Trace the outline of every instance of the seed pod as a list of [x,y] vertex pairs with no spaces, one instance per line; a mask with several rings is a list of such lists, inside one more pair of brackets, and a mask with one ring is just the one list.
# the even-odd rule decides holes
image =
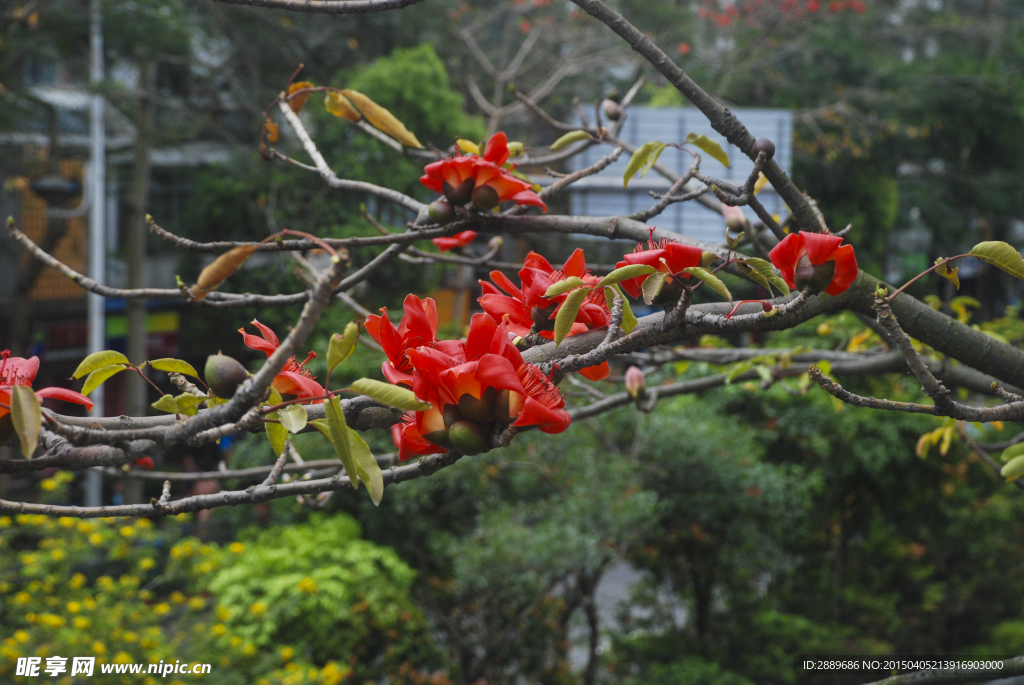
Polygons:
[[464,394],[459,398],[458,405],[459,412],[464,419],[483,425],[490,423],[494,418],[494,406],[496,397],[498,392],[496,388],[492,387],[486,389],[482,394],[480,399],[475,398],[469,394]]
[[622,106],[610,99],[604,99],[601,104],[602,111],[609,120],[617,122],[621,117],[622,113]]
[[489,435],[487,430],[481,425],[468,421],[459,421],[452,425],[448,432],[452,447],[465,455],[474,455],[489,450]]
[[449,438],[449,429],[443,429],[423,435],[423,438],[435,445],[447,449],[451,448],[452,444]]
[[444,199],[439,199],[428,205],[428,213],[431,219],[436,223],[443,225],[451,222],[456,217],[451,203]]
[[488,211],[498,206],[500,202],[498,194],[492,187],[485,185],[474,188],[471,195],[471,198],[474,205],[483,211]]
[[206,382],[215,396],[222,399],[230,399],[241,384],[249,377],[249,373],[243,365],[236,360],[226,355],[218,354],[208,356],[204,372]]

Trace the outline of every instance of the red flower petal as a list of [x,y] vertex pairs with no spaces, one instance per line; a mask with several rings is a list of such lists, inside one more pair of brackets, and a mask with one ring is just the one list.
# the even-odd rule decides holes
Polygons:
[[591,381],[599,381],[607,378],[610,372],[609,362],[605,361],[598,365],[584,368],[579,370],[579,373]]
[[489,314],[473,314],[465,346],[465,355],[468,360],[478,359],[489,352],[492,340],[497,329],[497,324]]
[[[781,270],[793,270],[800,258],[806,251],[803,238],[804,232],[797,234],[791,234],[787,236],[777,245],[770,251],[769,256],[773,264]],[[792,282],[789,282],[790,287],[795,287]]]
[[829,234],[812,233],[801,231],[800,235],[803,239],[807,255],[812,265],[820,265],[829,260],[832,255],[842,242],[842,237]]
[[568,428],[571,422],[571,416],[563,409],[556,409],[550,408],[530,396],[526,396],[522,412],[515,422],[515,426],[524,426],[537,425],[541,431],[550,434],[556,434],[562,432]]
[[836,265],[833,280],[825,292],[833,296],[838,295],[848,289],[858,276],[859,271],[852,245],[844,245],[833,252],[832,257]]
[[526,301],[524,295],[521,289],[518,287],[506,276],[502,272],[495,270],[489,274],[496,285],[508,294],[522,301]]
[[664,248],[667,254],[666,260],[670,269],[673,274],[679,274],[684,268],[696,267],[700,265],[703,252],[700,248],[693,246],[675,242],[667,242]]
[[276,347],[280,345],[277,337],[273,330],[254,319],[251,323],[257,327],[261,332],[265,340],[266,340]]
[[41,400],[45,398],[51,398],[82,405],[91,410],[94,404],[89,398],[75,391],[69,389],[57,387],[42,388],[34,393]]
[[586,272],[584,252],[582,248],[577,248],[565,262],[561,270],[564,275],[570,277],[582,277]]
[[505,357],[494,354],[487,354],[480,359],[476,372],[476,377],[484,386],[505,389],[525,394],[525,390],[512,363]]
[[490,137],[484,152],[483,158],[488,161],[499,166],[503,165],[508,159],[510,154],[507,145],[507,135],[503,132],[497,132]]
[[249,348],[257,350],[264,351],[268,357],[276,351],[277,346],[260,337],[246,333],[242,328],[237,331],[242,334],[244,344]]

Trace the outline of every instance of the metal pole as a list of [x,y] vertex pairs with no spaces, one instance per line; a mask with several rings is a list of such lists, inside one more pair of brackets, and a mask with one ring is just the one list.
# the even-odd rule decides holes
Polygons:
[[[92,278],[101,284],[105,281],[106,220],[105,213],[106,205],[105,188],[106,172],[105,149],[104,104],[102,95],[94,91],[90,98],[90,166],[91,182],[88,187],[91,193],[89,248],[89,272]],[[98,88],[104,79],[104,58],[101,9],[99,0],[90,0],[90,84],[94,89]],[[87,293],[88,322],[88,353],[105,349],[105,324],[104,299],[97,294]],[[88,470],[85,477],[85,506],[95,507],[102,505],[102,476],[99,471]],[[91,398],[94,402],[92,416],[102,416],[104,395],[102,386],[91,392]]]

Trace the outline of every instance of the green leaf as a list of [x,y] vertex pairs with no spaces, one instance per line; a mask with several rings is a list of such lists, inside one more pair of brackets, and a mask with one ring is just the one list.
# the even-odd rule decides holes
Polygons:
[[1007,243],[999,241],[988,241],[976,244],[969,254],[977,257],[1019,279],[1024,280],[1024,259],[1018,251]]
[[189,415],[193,415],[197,413],[197,408],[200,403],[204,402],[207,398],[203,396],[196,396],[186,393],[177,396],[169,395],[163,395],[155,402],[151,406],[156,409],[170,413]]
[[662,272],[655,272],[646,278],[642,284],[641,289],[644,303],[650,305],[661,291],[669,274]]
[[1004,450],[1001,456],[1002,461],[1007,462],[1019,456],[1024,455],[1024,443],[1017,443]]
[[[267,422],[263,424],[265,429],[266,434],[274,453],[275,459],[280,457],[284,453],[287,434],[287,430],[282,423]],[[276,420],[280,420],[280,411],[275,411],[266,415],[267,419]]]
[[546,298],[551,298],[556,297],[569,291],[586,285],[582,278],[574,277],[569,277],[550,286],[543,296]]
[[343,410],[341,406],[340,398],[334,396],[329,402],[325,402],[325,413],[327,422],[328,436],[352,483],[354,489],[358,489],[358,475],[350,449],[350,444],[347,437],[348,426],[345,421]]
[[398,386],[372,379],[362,378],[353,383],[347,390],[368,396],[383,404],[405,410],[418,411],[424,411],[430,409],[431,403],[419,400],[411,390]]
[[299,404],[294,404],[277,411],[282,425],[289,433],[299,433],[306,427],[308,420],[308,414],[305,408]]
[[82,394],[87,396],[94,390],[111,377],[124,370],[129,367],[121,365],[110,365],[95,370],[90,373],[86,379],[82,390]]
[[740,362],[732,366],[725,376],[725,384],[729,384],[739,376],[752,368],[753,362],[749,360]]
[[[746,258],[744,261],[747,266],[751,267],[762,277],[778,290],[787,296],[790,294],[790,288],[782,278],[776,274],[770,262],[759,258]],[[757,280],[757,278],[751,274],[751,276]]]
[[170,373],[177,373],[194,377],[199,378],[198,374],[192,366],[186,362],[181,360],[170,358],[165,358],[152,361],[149,363],[152,368]]
[[114,364],[119,364],[130,365],[128,358],[120,352],[112,351],[100,351],[89,355],[81,362],[72,376],[72,378],[77,379],[100,368]]
[[620,283],[623,281],[652,273],[657,270],[653,267],[648,265],[638,264],[619,267],[601,279],[598,283],[596,287],[602,287]]
[[15,385],[10,388],[10,412],[13,425],[21,444],[22,453],[26,459],[31,459],[37,447],[42,423],[42,414],[40,402],[30,386],[22,385]]
[[338,365],[346,361],[354,352],[358,339],[359,325],[354,321],[349,323],[346,327],[343,335],[335,333],[331,336],[327,356],[328,377]]
[[728,155],[720,145],[703,134],[699,135],[690,132],[687,137],[685,142],[696,146],[707,153],[728,168],[731,167]]
[[362,437],[353,429],[346,427],[349,448],[360,480],[365,484],[375,506],[379,506],[384,492],[384,484],[381,470],[369,447]]
[[950,268],[950,262],[945,262],[941,257],[936,260],[936,265],[935,273],[953,283],[958,291],[959,290],[960,284],[958,273],[959,267]]
[[557,139],[549,148],[552,151],[557,151],[577,142],[590,139],[589,133],[583,130],[577,130],[565,134]]
[[816,365],[821,373],[827,376],[831,376],[831,362],[823,359],[818,361]]
[[717,293],[731,302],[732,298],[731,293],[723,282],[716,276],[710,272],[699,267],[688,267],[682,270],[682,271],[691,275],[699,279],[705,283]]
[[1014,480],[1024,474],[1024,455],[1016,457],[1003,466],[1001,470],[1001,475],[1008,481]]
[[569,333],[576,318],[578,312],[591,289],[586,287],[574,290],[569,293],[559,309],[555,319],[554,330],[554,340],[557,347]]
[[773,381],[771,368],[762,364],[758,364],[753,367],[758,374],[762,381],[766,383],[770,383]]
[[628,300],[622,292],[617,284],[612,286],[606,286],[604,289],[605,300],[609,310],[613,307],[615,293],[621,298],[623,303],[623,319],[620,327],[623,332],[627,334],[633,331],[638,323],[638,320],[632,311]]
[[643,178],[646,174],[654,165],[662,152],[668,145],[658,141],[651,141],[643,145],[635,151],[627,165],[624,175],[624,188],[628,187],[628,183],[639,171],[639,178]]

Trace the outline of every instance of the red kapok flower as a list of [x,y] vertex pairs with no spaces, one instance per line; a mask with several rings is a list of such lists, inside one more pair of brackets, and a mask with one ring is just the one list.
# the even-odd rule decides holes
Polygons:
[[[40,361],[36,356],[27,359],[19,357],[10,357],[10,350],[3,350],[0,354],[0,420],[8,414],[11,402],[10,391],[14,385],[31,386],[38,372]],[[93,406],[93,402],[83,395],[75,391],[58,387],[51,387],[38,390],[35,394],[40,401],[46,398],[56,399],[82,405],[91,410]]]
[[480,209],[489,210],[504,201],[512,201],[519,205],[535,205],[546,211],[546,205],[533,190],[532,184],[515,177],[504,167],[510,155],[507,144],[507,136],[501,131],[491,137],[482,156],[457,154],[452,157],[427,165],[420,180],[423,185],[437,192],[443,193],[452,205],[461,206],[472,200]]
[[[294,356],[289,358],[281,372],[276,375],[272,385],[282,396],[290,396],[285,398],[299,399],[319,397],[322,399],[312,400],[311,403],[318,404],[323,402],[322,396],[326,394],[325,390],[315,379],[305,365],[317,355],[310,351],[308,358],[299,364]],[[277,336],[270,328],[254,319],[251,323],[261,331],[262,338],[245,332],[243,328],[239,330],[243,337],[244,344],[252,349],[264,351],[268,358],[279,348],[279,342]]]
[[[553,323],[559,309],[567,297],[567,293],[548,299],[543,296],[552,285],[570,277],[578,277],[590,286],[601,280],[587,273],[583,249],[577,248],[558,271],[542,256],[532,251],[526,258],[523,269],[519,271],[522,288],[518,287],[500,271],[493,271],[490,275],[495,285],[480,280],[484,295],[478,300],[486,312],[497,322],[507,321],[508,330],[519,336],[527,335],[535,324],[540,328],[539,335],[553,340]],[[599,290],[593,290],[582,304],[568,335],[574,335],[609,325],[610,315],[603,293]],[[601,380],[609,374],[608,364],[605,362],[597,366],[581,369],[579,373],[592,380]]]
[[784,279],[790,287],[813,294],[824,292],[834,296],[846,291],[857,277],[859,271],[852,245],[841,245],[842,237],[830,234],[802,232],[786,236],[770,253],[771,261],[781,272]]
[[421,299],[410,293],[405,299],[403,317],[397,330],[388,318],[386,308],[381,308],[382,315],[369,315],[365,322],[366,329],[371,336],[384,350],[388,358],[382,365],[382,373],[388,381],[394,384],[412,386],[413,382],[413,368],[406,354],[408,350],[423,346],[444,346],[452,344],[448,341],[436,341],[438,321],[435,301],[431,298]]
[[401,460],[418,455],[442,452],[452,447],[466,454],[475,454],[490,448],[490,435],[511,423],[520,426],[537,425],[542,431],[553,433],[564,431],[571,421],[559,392],[537,367],[525,362],[510,340],[507,328],[483,313],[472,318],[468,339],[464,341],[450,341],[406,350],[406,357],[413,369],[413,388],[417,397],[432,404],[431,410],[407,413],[402,426],[393,428],[393,436]]
[[433,244],[439,248],[440,252],[445,252],[454,248],[467,246],[473,242],[478,234],[474,231],[468,230],[456,234],[450,237],[441,237],[432,239]]
[[[699,266],[702,255],[702,249],[676,242],[671,242],[666,239],[659,241],[649,240],[646,249],[642,243],[638,244],[633,253],[624,256],[624,261],[617,262],[616,267],[620,268],[627,265],[642,264],[653,267],[659,271],[670,274],[674,277],[685,279],[689,279],[691,275],[681,272],[686,268]],[[620,282],[622,287],[632,298],[639,298],[641,294],[641,287],[646,275]]]

